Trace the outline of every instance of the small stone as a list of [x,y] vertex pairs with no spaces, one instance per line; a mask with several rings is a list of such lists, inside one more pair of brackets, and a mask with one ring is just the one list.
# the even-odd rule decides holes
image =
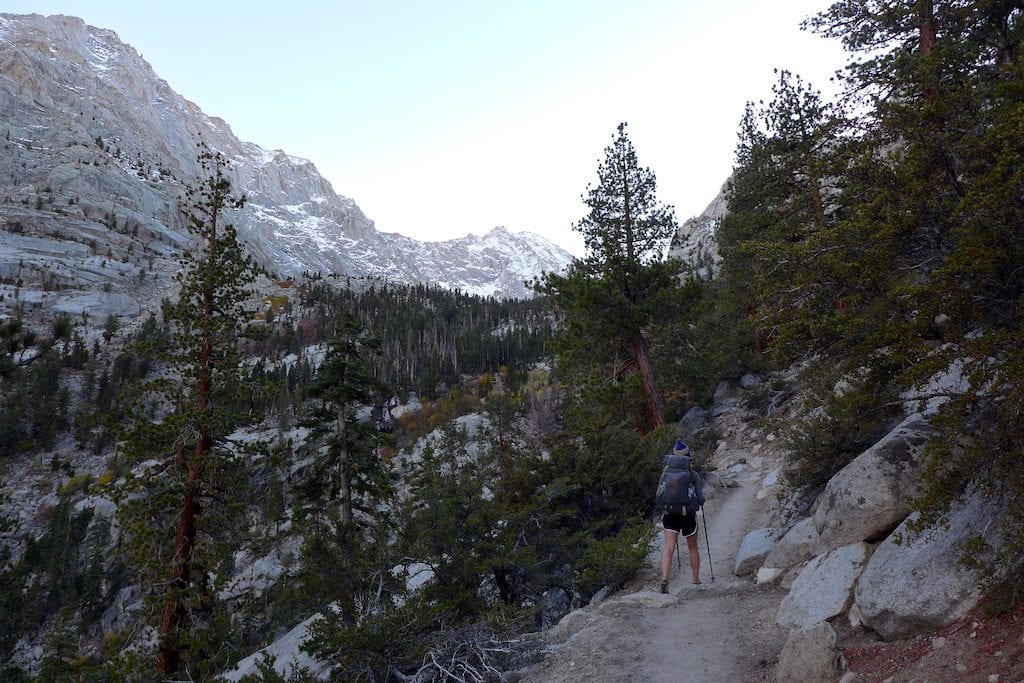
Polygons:
[[859,678],[856,672],[850,671],[844,674],[839,680],[838,683],[854,683],[859,680]]
[[934,649],[940,649],[946,646],[948,640],[944,637],[937,637],[932,640],[931,644]]
[[594,595],[589,602],[587,606],[595,607],[610,597],[616,591],[609,586],[605,586]]
[[956,666],[956,670],[961,673],[964,673],[968,671],[968,667],[962,663],[958,663]]
[[999,683],[1001,677],[997,674],[993,674],[988,676],[988,683]]
[[742,376],[739,381],[739,384],[741,388],[748,390],[755,388],[761,383],[761,380],[755,375],[751,373],[747,373]]
[[972,638],[972,639],[977,637],[977,631],[972,631],[972,632],[969,637]]

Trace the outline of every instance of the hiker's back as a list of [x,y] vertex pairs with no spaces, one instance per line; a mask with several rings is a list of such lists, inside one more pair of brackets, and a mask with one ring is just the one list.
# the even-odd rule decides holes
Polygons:
[[690,449],[681,439],[677,439],[672,453],[666,455],[664,459],[664,467],[657,494],[655,510],[673,514],[695,514],[704,502],[700,477],[693,471]]
[[670,454],[665,457],[665,468],[660,482],[656,507],[666,513],[675,514],[686,514],[695,512],[698,506],[690,488],[694,485],[694,476],[691,469],[689,456]]

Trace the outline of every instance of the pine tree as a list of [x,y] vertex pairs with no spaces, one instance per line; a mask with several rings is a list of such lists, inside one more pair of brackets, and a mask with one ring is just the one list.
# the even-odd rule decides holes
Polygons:
[[[642,429],[649,430],[664,424],[663,407],[653,368],[647,327],[665,313],[666,300],[675,288],[680,269],[678,261],[662,261],[662,251],[678,228],[672,207],[657,203],[655,175],[649,169],[640,167],[623,122],[598,169],[598,185],[589,188],[584,200],[591,211],[573,228],[584,236],[587,253],[584,258],[575,260],[566,275],[546,274],[538,289],[552,297],[554,305],[565,314],[566,329],[561,339],[580,349],[585,348],[610,364],[610,378],[617,381],[634,372],[640,377],[644,408]],[[563,358],[572,350],[563,346]]]
[[820,93],[787,71],[781,71],[770,101],[758,107],[749,102],[740,125],[735,164],[729,190],[729,214],[724,218],[717,234],[723,259],[722,276],[726,284],[722,302],[729,310],[728,315],[746,327],[753,326],[753,349],[758,353],[764,352],[770,338],[783,337],[775,343],[785,343],[787,336],[802,337],[808,333],[803,314],[809,306],[831,308],[835,295],[831,274],[821,268],[821,259],[808,258],[822,248],[822,234],[832,226],[834,209],[828,198],[839,193],[842,181],[838,168],[844,147],[840,134],[843,118],[821,99]]
[[379,447],[383,442],[383,436],[372,420],[360,419],[359,409],[371,406],[385,388],[368,367],[369,356],[380,354],[380,341],[367,335],[361,324],[352,316],[343,314],[329,343],[327,352],[317,374],[316,380],[307,387],[308,396],[320,401],[305,424],[314,428],[313,436],[326,435],[327,457],[317,465],[318,472],[311,480],[318,489],[321,502],[340,501],[342,524],[353,521],[353,505],[357,496],[367,498],[373,504],[382,497],[388,488],[386,475],[379,459]]
[[944,405],[937,420],[943,435],[934,445],[920,505],[926,522],[934,522],[971,480],[1003,503],[1004,558],[1011,567],[1023,554],[1024,458],[1019,406],[1024,404],[1020,305],[1024,294],[1024,207],[1020,200],[1024,154],[1022,129],[1024,16],[1019,3],[1000,0],[923,0],[916,2],[842,0],[807,22],[808,27],[842,40],[852,56],[843,76],[857,116],[852,129],[857,141],[848,151],[834,227],[809,240],[801,255],[806,266],[790,275],[790,287],[817,286],[835,304],[801,307],[802,349],[824,354],[841,373],[863,368],[879,403],[896,403],[898,390],[952,368],[963,373],[970,387]]
[[245,199],[235,199],[226,173],[228,160],[203,146],[197,159],[205,176],[187,190],[183,212],[196,241],[196,249],[183,254],[179,299],[164,304],[163,315],[170,334],[157,355],[165,365],[159,377],[134,388],[135,422],[124,444],[128,458],[148,457],[166,461],[164,473],[138,483],[150,490],[125,507],[122,514],[132,535],[131,558],[149,579],[164,586],[158,626],[160,636],[157,669],[167,676],[177,671],[186,642],[192,644],[188,657],[203,658],[205,649],[197,646],[189,616],[200,605],[210,605],[208,574],[212,548],[227,529],[210,496],[217,490],[232,490],[232,508],[244,502],[245,487],[223,481],[237,466],[235,454],[225,439],[239,421],[237,392],[245,386],[240,375],[238,340],[246,335],[246,322],[253,317],[246,306],[255,272],[226,216],[228,211],[241,207]]
[[74,626],[74,612],[72,608],[64,607],[57,615],[47,635],[43,649],[43,655],[40,663],[39,680],[47,683],[70,680],[73,673],[72,660],[76,657],[78,649],[77,636]]
[[119,323],[117,317],[111,313],[106,319],[103,326],[103,340],[109,344],[114,335],[116,334],[119,328]]
[[110,529],[110,522],[105,518],[101,517],[96,519],[87,537],[88,553],[86,568],[82,578],[81,596],[86,618],[95,619],[101,615],[105,605],[105,581],[106,575],[104,564],[111,538]]
[[440,436],[425,447],[419,467],[409,480],[410,495],[402,509],[401,517],[406,521],[403,536],[405,554],[430,567],[433,577],[422,589],[427,600],[438,605],[448,618],[458,622],[473,616],[486,605],[476,588],[491,569],[487,556],[488,541],[496,532],[495,506],[492,500],[484,500],[484,487],[488,479],[483,465],[468,455],[466,430],[452,421],[442,426]]
[[17,369],[28,365],[43,357],[60,342],[71,339],[72,327],[70,319],[64,315],[59,315],[54,319],[49,337],[41,337],[17,318],[6,320],[0,324],[0,381],[14,374]]

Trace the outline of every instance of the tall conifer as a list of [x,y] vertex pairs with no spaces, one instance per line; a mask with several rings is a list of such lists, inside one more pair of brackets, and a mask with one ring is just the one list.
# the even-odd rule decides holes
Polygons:
[[[216,533],[217,516],[209,505],[215,481],[236,456],[225,439],[237,424],[237,392],[242,385],[238,340],[245,336],[247,321],[253,317],[246,307],[255,273],[227,213],[242,206],[245,198],[235,198],[226,172],[230,162],[203,145],[197,158],[204,177],[187,189],[182,211],[195,240],[195,248],[182,254],[179,296],[175,302],[165,301],[162,314],[171,336],[157,355],[164,365],[159,377],[135,388],[136,420],[123,447],[131,458],[146,457],[166,461],[159,474],[142,483],[150,490],[127,507],[124,514],[132,539],[131,556],[152,582],[164,587],[158,623],[159,638],[157,668],[163,675],[171,675],[178,669],[185,648],[192,640],[190,615],[200,602],[209,602],[209,550]],[[236,506],[243,488],[235,487],[232,501],[221,502]],[[202,657],[201,648],[193,648],[190,657]]]
[[[665,313],[665,299],[675,288],[680,268],[678,261],[663,261],[663,250],[677,229],[673,207],[657,202],[655,175],[651,170],[640,166],[623,122],[598,169],[598,185],[590,187],[583,198],[590,212],[573,228],[585,237],[586,257],[574,261],[567,275],[545,274],[540,290],[554,297],[554,302],[566,315],[567,330],[562,336],[563,343],[575,339],[576,349],[604,357],[614,382],[636,372],[641,381],[644,410],[641,428],[646,432],[664,424],[663,403],[656,380],[647,327]],[[572,355],[571,349],[563,346],[563,360]]]
[[337,501],[340,505],[340,518],[343,523],[353,522],[353,505],[355,497],[368,495],[374,502],[382,497],[388,488],[386,474],[379,459],[378,447],[383,443],[383,436],[372,420],[360,419],[359,411],[379,399],[385,385],[375,377],[369,367],[370,357],[380,354],[380,340],[368,335],[362,325],[351,315],[343,312],[315,380],[307,389],[309,395],[319,401],[306,423],[314,428],[314,436],[325,435],[327,457],[319,463],[312,483],[320,489],[321,503]]

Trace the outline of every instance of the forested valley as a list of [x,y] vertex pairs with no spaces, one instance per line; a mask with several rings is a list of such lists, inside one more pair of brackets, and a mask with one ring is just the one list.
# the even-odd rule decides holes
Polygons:
[[[924,531],[969,490],[979,490],[998,504],[1002,544],[979,571],[994,610],[1019,605],[1024,567],[1024,367],[1021,309],[1024,291],[1024,8],[1003,0],[837,2],[805,23],[807,29],[840,40],[851,55],[833,100],[790,71],[780,70],[772,97],[742,112],[726,215],[716,233],[721,258],[715,278],[701,278],[665,251],[678,226],[672,208],[657,201],[655,174],[643,165],[622,123],[583,198],[586,253],[564,273],[545,273],[530,301],[498,301],[438,290],[326,278],[275,282],[270,294],[222,217],[234,198],[213,154],[189,206],[201,251],[185,256],[180,293],[120,345],[113,323],[107,346],[84,344],[71,319],[57,319],[50,334],[36,337],[15,320],[3,324],[0,459],[33,463],[38,494],[59,493],[31,522],[6,517],[0,590],[0,660],[9,661],[21,642],[41,642],[40,680],[68,680],[210,679],[231,672],[241,659],[299,626],[310,668],[281,676],[269,658],[255,662],[241,681],[311,680],[318,665],[336,680],[494,680],[538,647],[523,636],[630,577],[645,558],[659,465],[687,408],[708,404],[717,384],[753,372],[770,379],[748,405],[787,440],[786,495],[811,500],[834,474],[910,412],[930,403],[936,430],[914,504]],[[699,470],[717,435],[703,431],[690,443]],[[782,420],[774,407],[798,395],[799,418]],[[2,673],[6,681],[31,679],[13,663]]]

